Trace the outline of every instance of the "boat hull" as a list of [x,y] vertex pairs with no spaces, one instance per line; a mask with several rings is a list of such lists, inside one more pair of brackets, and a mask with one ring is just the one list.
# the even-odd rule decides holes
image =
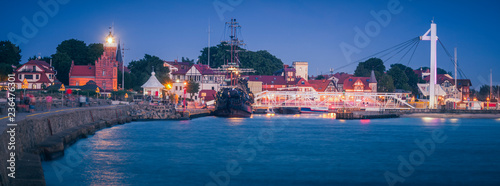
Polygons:
[[214,115],[220,117],[230,117],[243,118],[247,118],[251,117],[252,113],[252,109],[251,106],[245,105],[243,105],[239,107],[241,108],[228,108],[218,109],[214,111]]
[[300,112],[304,114],[308,114],[321,113],[328,113],[328,110],[325,110],[316,108],[302,107],[301,109],[300,107]]

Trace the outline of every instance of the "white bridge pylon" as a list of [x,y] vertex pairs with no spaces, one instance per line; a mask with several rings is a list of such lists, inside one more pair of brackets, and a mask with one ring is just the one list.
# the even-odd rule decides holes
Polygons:
[[266,91],[255,94],[253,107],[266,107],[270,108],[285,107],[306,107],[341,108],[378,109],[409,109],[414,107],[403,100],[403,93],[375,93],[353,92],[313,92],[291,91]]

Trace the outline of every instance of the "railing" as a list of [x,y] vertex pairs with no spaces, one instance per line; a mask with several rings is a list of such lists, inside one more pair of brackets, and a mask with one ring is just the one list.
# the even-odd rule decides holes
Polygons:
[[255,97],[253,106],[260,107],[317,107],[340,108],[366,108],[389,109],[404,109],[415,108],[402,99],[404,97],[402,93],[375,93],[353,92],[312,92],[290,91],[265,91],[256,94]]

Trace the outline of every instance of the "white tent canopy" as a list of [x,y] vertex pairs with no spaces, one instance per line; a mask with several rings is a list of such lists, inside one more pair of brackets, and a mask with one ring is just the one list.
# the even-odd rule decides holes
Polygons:
[[151,76],[147,82],[143,85],[140,87],[145,88],[162,88],[164,87],[155,76],[155,72],[153,72],[152,71]]
[[[417,84],[418,87],[421,93],[425,96],[429,96],[429,84]],[[436,92],[435,95],[438,96],[445,96],[446,94],[446,93],[442,88],[440,85],[436,84],[435,87]]]
[[153,72],[152,71],[151,76],[145,84],[141,86],[143,89],[144,95],[148,95],[152,96],[161,97],[162,94],[161,91],[164,87],[164,85],[160,83],[158,79],[155,76],[155,72]]

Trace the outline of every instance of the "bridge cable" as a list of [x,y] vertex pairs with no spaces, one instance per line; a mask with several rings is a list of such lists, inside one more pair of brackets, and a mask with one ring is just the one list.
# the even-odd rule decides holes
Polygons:
[[334,70],[337,71],[341,69],[345,68],[354,64],[358,64],[365,61],[363,60],[365,60],[380,54],[384,52],[388,51],[392,49],[397,48],[403,45],[407,45],[406,44],[415,42],[415,40],[419,40],[419,37],[416,37],[411,39],[386,49],[376,53],[360,59],[354,61],[358,61],[359,62],[350,63],[346,65],[344,65]]
[[410,58],[406,66],[410,66],[409,65],[416,51],[416,49],[417,49],[420,42],[420,39],[413,51],[411,56],[410,57]]
[[[440,39],[438,40],[440,44],[445,51],[445,52],[448,56],[452,64],[455,65],[454,59],[453,58],[449,51],[447,49],[441,41]],[[465,77],[465,79],[468,79],[464,72],[462,70],[458,65],[457,63],[457,70],[460,74],[460,75],[462,78]]]

